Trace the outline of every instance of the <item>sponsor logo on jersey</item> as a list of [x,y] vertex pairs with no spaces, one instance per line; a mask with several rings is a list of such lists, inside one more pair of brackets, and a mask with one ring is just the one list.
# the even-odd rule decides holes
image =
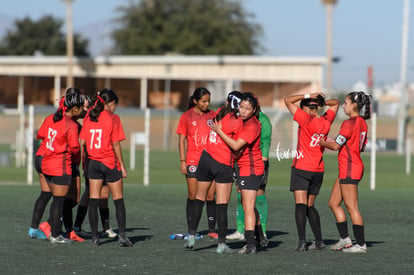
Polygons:
[[193,121],[192,124],[193,126],[197,126],[197,122],[195,121]]
[[207,121],[207,125],[211,128],[213,124],[213,120],[212,119],[208,119]]

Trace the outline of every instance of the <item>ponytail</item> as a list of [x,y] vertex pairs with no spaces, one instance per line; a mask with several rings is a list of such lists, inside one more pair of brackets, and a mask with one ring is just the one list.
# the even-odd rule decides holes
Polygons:
[[58,121],[62,120],[62,119],[67,108],[66,107],[64,103],[65,101],[65,96],[62,96],[60,100],[59,101],[59,107],[55,113],[54,112],[53,120],[54,122],[58,122]]
[[79,108],[83,107],[84,103],[86,99],[85,96],[81,90],[75,87],[71,87],[66,89],[65,94],[59,101],[59,106],[58,110],[54,113],[53,120],[55,122],[62,120],[66,112],[70,110],[74,107],[78,107]]
[[89,119],[94,122],[98,122],[98,119],[101,113],[105,108],[105,105],[113,101],[117,104],[119,100],[118,97],[114,91],[110,89],[106,88],[97,93],[96,97],[95,95],[92,101],[94,104],[89,113]]
[[[357,108],[360,113],[360,114],[365,120],[370,119],[371,115],[371,95],[364,93],[366,92],[360,91],[355,91],[348,94],[350,98],[352,103],[356,103],[357,104]],[[361,113],[364,109],[364,115],[361,115]]]

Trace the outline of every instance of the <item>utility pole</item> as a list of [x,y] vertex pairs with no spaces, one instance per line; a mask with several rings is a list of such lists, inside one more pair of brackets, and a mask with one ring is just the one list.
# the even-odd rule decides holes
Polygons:
[[326,56],[327,60],[326,69],[326,79],[325,84],[326,88],[327,98],[331,98],[332,86],[332,64],[333,60],[332,47],[333,34],[332,29],[332,25],[333,7],[337,2],[337,0],[322,0],[322,3],[325,5],[326,9]]
[[398,124],[398,131],[397,150],[398,154],[402,155],[404,151],[404,146],[406,135],[406,125],[407,111],[406,109],[408,100],[406,83],[407,65],[408,38],[409,36],[409,18],[410,0],[404,0],[403,11],[402,37],[401,65],[400,72],[400,87],[401,91]]
[[67,66],[67,80],[66,87],[70,87],[74,85],[73,68],[74,43],[73,40],[73,31],[72,10],[72,3],[76,0],[61,0],[66,3],[66,28],[67,32],[66,33],[66,44]]

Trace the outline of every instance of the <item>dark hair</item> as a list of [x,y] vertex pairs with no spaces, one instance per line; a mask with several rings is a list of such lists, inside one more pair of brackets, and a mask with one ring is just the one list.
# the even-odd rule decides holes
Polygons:
[[257,98],[253,93],[249,92],[244,92],[243,95],[242,101],[248,101],[252,106],[255,110],[253,114],[257,118],[259,118],[260,113],[260,109],[259,102]]
[[209,90],[203,87],[199,87],[197,88],[196,88],[191,96],[190,96],[188,104],[188,110],[192,108],[197,104],[194,103],[194,99],[197,103],[205,94],[211,95]]
[[70,87],[66,89],[65,94],[60,100],[59,102],[59,106],[58,110],[54,113],[53,120],[55,122],[61,121],[63,117],[65,112],[72,109],[74,107],[79,107],[77,108],[83,107],[85,100],[85,96],[79,88],[74,87]]
[[317,95],[317,98],[306,98],[301,100],[300,104],[300,108],[303,109],[304,105],[312,110],[317,110],[319,106],[320,107],[326,106],[325,105],[325,100],[323,96],[321,95]]
[[223,117],[229,113],[233,113],[236,118],[237,118],[237,114],[239,110],[240,103],[242,99],[243,95],[241,92],[237,91],[233,91],[228,94],[227,99],[227,103],[225,107],[221,109],[220,110],[217,114],[215,118],[216,121],[220,121]]
[[369,119],[371,115],[371,108],[370,104],[371,102],[370,98],[371,96],[362,91],[352,91],[354,92],[350,92],[347,96],[349,96],[351,103],[356,103],[358,111],[359,112],[361,113],[362,109],[364,109],[365,107],[364,114],[365,115],[361,115],[365,120]]
[[101,113],[104,109],[106,104],[111,103],[109,102],[115,101],[117,104],[119,100],[118,97],[114,91],[110,89],[106,88],[97,93],[92,100],[94,103],[93,107],[91,108],[89,113],[89,117],[91,121],[98,122],[98,119]]

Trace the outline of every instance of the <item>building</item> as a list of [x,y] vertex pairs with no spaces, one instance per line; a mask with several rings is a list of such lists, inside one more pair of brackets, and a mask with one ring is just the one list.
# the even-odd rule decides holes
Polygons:
[[[326,57],[281,57],[259,56],[103,56],[85,59],[75,58],[72,70],[74,77],[75,86],[83,89],[90,95],[105,87],[111,87],[120,95],[120,106],[135,107],[143,109],[147,107],[164,108],[165,104],[171,108],[185,109],[188,97],[196,87],[201,86],[207,87],[212,93],[212,103],[222,104],[227,93],[235,89],[254,92],[264,107],[279,107],[282,103],[282,98],[289,94],[321,89],[323,78],[323,67]],[[8,107],[16,107],[18,95],[22,96],[24,104],[45,105],[55,104],[66,88],[67,60],[66,56],[34,56],[26,57],[9,56],[0,58],[0,103]]]

